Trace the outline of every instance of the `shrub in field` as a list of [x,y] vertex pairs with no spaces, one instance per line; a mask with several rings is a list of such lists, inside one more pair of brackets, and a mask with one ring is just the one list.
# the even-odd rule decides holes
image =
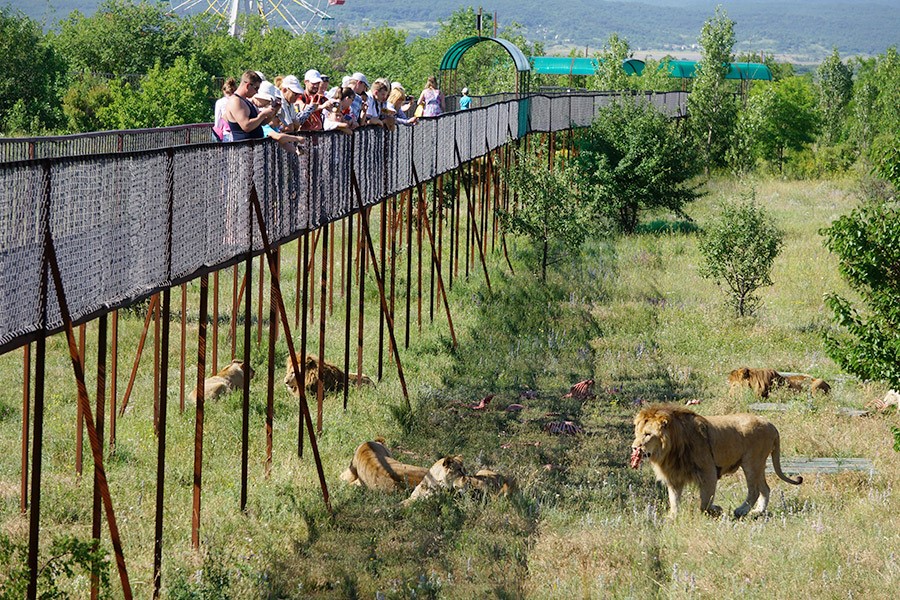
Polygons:
[[[108,598],[110,586],[109,575],[109,561],[104,550],[96,547],[93,540],[82,540],[72,536],[64,536],[53,540],[47,553],[51,556],[39,567],[37,591],[40,598],[53,598],[64,599],[72,597],[66,590],[66,580],[83,575],[94,575],[97,579],[101,598]],[[25,597],[29,579],[29,570],[27,564],[28,549],[27,544],[14,542],[4,534],[0,534],[0,600],[9,600]]]
[[821,231],[826,238],[826,246],[838,256],[840,272],[860,298],[864,306],[863,310],[854,307],[849,300],[835,294],[826,296],[826,302],[833,312],[835,321],[843,330],[839,333],[827,333],[825,340],[826,351],[843,369],[863,379],[886,381],[895,389],[900,389],[900,268],[900,206],[895,202],[880,202],[870,201],[834,222],[830,227]]
[[588,230],[587,211],[571,183],[572,179],[568,170],[560,166],[550,171],[537,156],[520,152],[515,166],[506,172],[507,180],[518,195],[521,204],[510,211],[500,211],[500,220],[505,231],[526,236],[540,251],[541,280],[545,282],[547,266],[551,261],[551,253],[558,248],[568,253],[578,249],[586,237]]
[[773,284],[770,277],[773,263],[781,249],[784,235],[763,208],[757,204],[752,194],[739,202],[723,204],[718,219],[708,226],[700,242],[699,249],[703,259],[700,269],[701,276],[715,280],[717,284],[725,286],[729,304],[738,316],[752,315],[760,301],[755,293],[759,288]]
[[624,101],[602,107],[590,128],[580,135],[577,161],[579,186],[590,199],[596,213],[612,220],[623,232],[632,233],[637,228],[640,210],[656,208],[668,209],[680,215],[684,206],[701,195],[688,183],[699,171],[700,162],[696,158],[696,147],[678,130],[678,126],[652,106],[644,102]]

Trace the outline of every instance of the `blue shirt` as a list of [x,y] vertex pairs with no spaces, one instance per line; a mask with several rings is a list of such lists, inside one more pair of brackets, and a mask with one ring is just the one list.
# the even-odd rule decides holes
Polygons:
[[460,110],[468,110],[470,107],[472,99],[469,95],[462,95],[459,100],[459,106]]

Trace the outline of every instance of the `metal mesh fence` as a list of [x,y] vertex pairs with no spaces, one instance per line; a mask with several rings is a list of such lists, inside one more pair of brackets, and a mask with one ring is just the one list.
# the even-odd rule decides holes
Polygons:
[[[533,96],[423,120],[413,127],[399,126],[393,133],[379,128],[363,128],[350,136],[339,133],[312,134],[301,144],[299,156],[268,140],[238,144],[183,144],[184,130],[146,133],[139,138],[152,145],[176,138],[167,149],[0,163],[0,352],[20,345],[40,329],[40,284],[44,241],[42,215],[49,209],[49,223],[72,316],[77,321],[129,303],[152,292],[262,249],[261,238],[250,223],[249,192],[255,187],[262,205],[267,232],[274,243],[290,240],[307,231],[342,218],[358,208],[352,177],[356,176],[363,204],[367,207],[414,185],[413,164],[420,181],[427,181],[528,132],[548,132],[589,125],[599,107],[615,99],[611,95]],[[674,117],[683,114],[686,94],[677,92],[642,96]],[[56,331],[63,324],[55,302],[49,302],[47,329]],[[49,188],[49,206],[43,202],[44,190]]]

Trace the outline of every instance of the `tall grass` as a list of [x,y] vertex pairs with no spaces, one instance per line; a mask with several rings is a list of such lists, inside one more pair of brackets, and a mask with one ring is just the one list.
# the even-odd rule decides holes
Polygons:
[[[498,252],[491,256],[492,294],[478,274],[456,281],[449,299],[460,345],[453,350],[442,312],[412,325],[411,348],[400,353],[412,398],[412,410],[405,410],[395,369],[389,362],[376,389],[351,392],[346,412],[338,395],[325,397],[323,434],[317,439],[335,514],[325,511],[308,443],[302,460],[297,457],[297,405],[279,384],[275,393],[274,460],[270,478],[264,478],[265,351],[253,351],[257,377],[252,380],[249,501],[246,513],[239,512],[240,394],[207,404],[200,553],[190,549],[194,416],[191,404],[182,415],[177,409],[177,357],[173,342],[167,452],[163,585],[168,598],[446,598],[893,597],[900,582],[900,471],[890,432],[896,415],[851,419],[837,414],[839,406],[861,407],[884,390],[843,375],[822,351],[821,332],[832,326],[821,296],[832,289],[847,293],[817,231],[856,203],[849,183],[755,181],[757,197],[788,235],[756,318],[734,321],[714,284],[698,276],[696,238],[692,227],[656,225],[633,237],[591,241],[539,284],[524,242],[510,241],[516,276],[512,276]],[[793,408],[771,417],[781,431],[783,456],[859,456],[872,459],[875,472],[811,476],[798,489],[775,482],[767,516],[741,521],[700,515],[696,491],[688,491],[680,518],[669,522],[665,492],[648,471],[626,469],[636,402],[702,400],[697,411],[708,414],[747,409],[753,397],[726,393],[726,372],[743,365],[812,373],[834,384],[829,398],[776,397]],[[128,412],[119,422],[118,446],[106,465],[136,596],[150,595],[152,567],[156,450],[152,424],[152,375],[143,367]],[[344,485],[338,478],[359,443],[382,435],[400,460],[426,466],[445,454],[461,453],[471,470],[484,466],[516,477],[519,493],[498,501],[442,493],[402,509],[402,495],[386,495]],[[62,338],[50,339],[42,508],[42,541],[64,534],[90,536],[90,456],[80,483],[74,475],[74,384]],[[18,544],[27,540],[27,520],[18,514],[19,449],[21,425],[21,352],[0,357],[0,531]],[[747,183],[712,181],[708,195],[688,211],[702,229],[719,198],[736,195]],[[376,290],[368,281],[364,371],[373,374],[377,360]],[[120,371],[131,365],[142,315],[122,318]],[[342,302],[337,302],[326,333],[329,359],[342,363]],[[721,480],[716,503],[733,509],[746,492],[739,475]],[[585,402],[561,398],[572,383],[594,377],[597,398]],[[573,420],[586,430],[581,436],[550,436],[542,426],[555,420]],[[62,583],[76,598],[87,595],[88,580],[76,576]],[[282,339],[276,349],[276,384],[280,380],[286,348]],[[496,395],[485,412],[468,408],[488,393]],[[196,341],[188,337],[188,366],[196,364]],[[293,289],[294,273],[285,265],[284,288]],[[188,315],[188,327],[196,335],[196,315]],[[522,411],[504,411],[511,402],[525,405]],[[223,341],[219,363],[231,357]]]

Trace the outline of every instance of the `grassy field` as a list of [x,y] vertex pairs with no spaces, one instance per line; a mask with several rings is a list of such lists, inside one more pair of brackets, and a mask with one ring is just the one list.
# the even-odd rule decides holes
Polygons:
[[[788,235],[758,316],[738,321],[729,315],[717,286],[699,277],[695,234],[649,234],[589,242],[581,255],[558,262],[545,286],[528,273],[528,249],[522,241],[512,245],[513,276],[498,252],[490,257],[491,294],[478,270],[470,281],[457,280],[449,297],[460,346],[454,351],[440,305],[431,324],[426,304],[421,334],[413,330],[410,350],[401,354],[414,410],[406,413],[394,365],[385,364],[385,376],[375,389],[351,392],[346,412],[338,395],[325,399],[324,430],[318,439],[334,513],[325,510],[308,444],[303,460],[297,459],[297,405],[280,384],[286,347],[282,339],[276,348],[274,458],[270,478],[265,478],[265,350],[253,350],[257,376],[252,380],[249,502],[246,513],[239,512],[240,394],[207,404],[200,553],[190,549],[194,408],[177,411],[177,323],[173,324],[166,488],[163,586],[167,598],[469,598],[894,597],[900,582],[900,469],[889,431],[897,414],[850,418],[836,412],[841,407],[860,408],[886,391],[843,374],[822,350],[822,332],[832,326],[821,297],[830,290],[848,293],[817,231],[857,203],[852,182],[711,181],[708,195],[687,210],[701,227],[713,216],[717,201],[754,189]],[[696,489],[687,492],[679,519],[666,520],[667,497],[648,469],[627,469],[637,402],[699,400],[698,413],[715,414],[744,410],[755,400],[749,394],[728,396],[727,371],[743,365],[809,373],[827,379],[834,392],[827,398],[775,395],[792,409],[769,416],[781,431],[783,456],[870,458],[875,471],[806,476],[803,486],[791,487],[769,476],[774,491],[767,516],[753,519],[709,518],[699,513]],[[152,426],[152,375],[145,365],[118,431],[118,445],[106,465],[135,596],[148,598],[152,585],[156,444]],[[439,494],[402,509],[402,495],[386,495],[345,485],[338,478],[358,444],[381,435],[402,461],[427,466],[443,455],[461,453],[471,471],[485,466],[516,478],[520,492],[502,500]],[[74,473],[74,384],[62,337],[50,340],[42,509],[42,542],[63,534],[90,537],[90,476],[79,482]],[[27,542],[27,519],[19,515],[21,408],[21,351],[0,357],[0,532],[18,544]],[[119,394],[124,390],[143,314],[121,318]],[[367,284],[365,371],[374,375],[377,359],[377,290],[371,277]],[[746,492],[740,475],[721,480],[716,500],[730,513]],[[335,362],[343,348],[343,301],[328,322],[328,355]],[[573,382],[593,377],[598,398],[584,402],[561,398]],[[585,433],[571,436],[544,433],[544,424],[562,419],[579,423]],[[76,597],[87,596],[88,578],[78,575],[61,582]],[[486,412],[466,407],[488,394],[496,394]],[[220,364],[231,357],[223,324]],[[195,366],[196,340],[188,340],[188,366]],[[293,289],[294,273],[285,267],[285,288]],[[188,330],[196,332],[196,314],[188,313]],[[525,405],[519,413],[504,410],[511,402]],[[93,348],[94,324],[89,326],[88,349]],[[86,451],[85,474],[92,468]]]

